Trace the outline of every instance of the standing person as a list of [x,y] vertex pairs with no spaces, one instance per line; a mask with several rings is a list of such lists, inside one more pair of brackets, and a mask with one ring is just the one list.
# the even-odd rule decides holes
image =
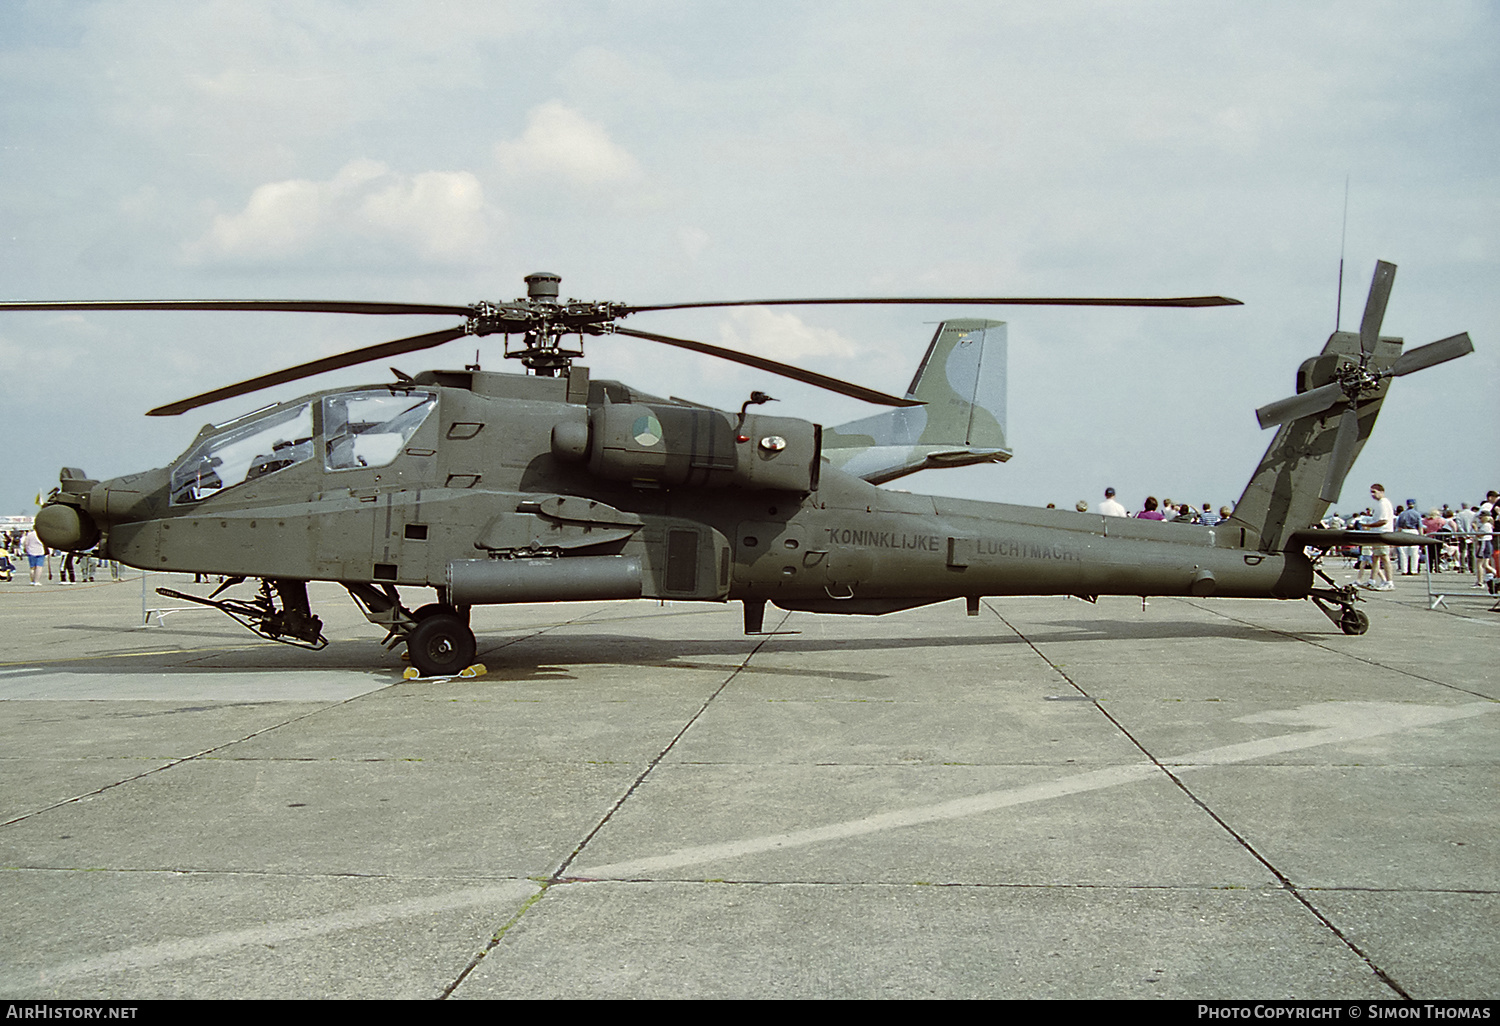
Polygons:
[[[1405,508],[1396,516],[1395,525],[1396,530],[1418,534],[1422,534],[1422,519],[1415,507],[1415,500],[1410,498],[1406,501]],[[1398,571],[1404,575],[1415,575],[1417,571],[1419,546],[1400,546],[1397,551]]]
[[[1393,504],[1385,496],[1385,490],[1383,484],[1375,483],[1370,486],[1370,495],[1373,501],[1371,515],[1364,529],[1380,532],[1392,532],[1395,518]],[[1372,544],[1371,583],[1367,586],[1372,590],[1390,590],[1394,588],[1389,544]]]
[[1202,506],[1202,511],[1198,518],[1197,523],[1206,526],[1212,526],[1220,522],[1220,517],[1214,512],[1213,508],[1209,502],[1205,501]]
[[1473,568],[1475,550],[1474,537],[1477,527],[1479,511],[1471,507],[1466,503],[1461,503],[1461,508],[1453,517],[1455,529],[1460,534],[1459,547],[1461,562],[1461,569],[1468,570]]
[[1158,500],[1152,496],[1148,496],[1145,502],[1143,510],[1135,516],[1140,519],[1164,520],[1166,516],[1158,509]]
[[1495,569],[1491,564],[1495,553],[1494,538],[1495,517],[1491,514],[1481,514],[1476,525],[1477,536],[1475,545],[1476,555],[1475,565],[1476,579],[1475,587],[1485,587],[1489,579],[1495,578]]
[[1098,512],[1104,516],[1128,517],[1128,514],[1122,505],[1115,499],[1116,491],[1113,487],[1107,487],[1105,491],[1105,499],[1100,505]]
[[1437,538],[1442,544],[1428,552],[1428,557],[1433,563],[1433,573],[1442,573],[1444,567],[1452,569],[1458,560],[1458,547],[1454,543],[1454,522],[1443,514],[1443,510],[1433,506],[1422,519],[1422,531]]
[[30,585],[35,586],[42,586],[41,576],[46,556],[46,547],[33,528],[25,534],[22,544],[23,551],[27,557],[30,568]]

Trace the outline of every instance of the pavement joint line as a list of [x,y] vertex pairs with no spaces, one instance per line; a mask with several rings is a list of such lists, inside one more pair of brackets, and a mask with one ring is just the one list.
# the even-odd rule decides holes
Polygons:
[[0,822],[0,829],[61,807],[88,799],[120,786],[189,762],[207,758],[214,753],[254,738],[268,732],[328,711],[372,694],[394,687],[400,681],[394,681],[379,688],[309,711],[193,754],[168,761],[161,765],[82,794],[58,801],[7,820]]
[[1354,893],[1385,893],[1400,894],[1409,893],[1432,894],[1469,894],[1481,896],[1500,895],[1500,889],[1462,888],[1427,887],[1409,887],[1403,888],[1345,885],[1338,886],[1327,885],[1323,886],[1306,886],[1303,890],[1333,893],[1349,892]]
[[[673,868],[763,851],[782,850],[894,828],[968,816],[1006,807],[1144,780],[1157,775],[1158,768],[1146,763],[1075,775],[1047,785],[1032,785],[793,833],[679,850],[665,856],[600,867],[574,877],[533,879],[524,882],[538,888],[536,899],[553,886],[570,883],[709,882],[700,878],[680,880],[627,875],[623,870]],[[76,976],[184,960],[266,942],[267,937],[293,939],[357,928],[439,908],[461,908],[483,903],[494,888],[466,888],[410,902],[396,903],[319,917],[268,924],[262,927],[124,949],[46,970],[50,976]],[[1178,758],[1192,761],[1183,771],[1243,762],[1275,750],[1286,751],[1364,738],[1491,712],[1496,704],[1483,702],[1461,707],[1419,707],[1407,709],[1404,722],[1357,727],[1349,724],[1191,753]],[[1146,889],[1139,885],[1081,885],[945,884],[910,883],[843,885],[899,887],[944,886],[1033,887],[1037,889]],[[1281,884],[1273,886],[1243,887],[1159,888],[1297,894]],[[496,938],[444,993],[448,995],[497,943]],[[514,914],[495,935],[501,937],[520,917]],[[1429,889],[1411,888],[1402,893],[1427,893]],[[528,911],[537,900],[524,904]]]
[[[644,769],[614,804],[551,875],[551,880],[557,881],[590,842],[624,804],[639,788],[647,778],[720,694],[742,673],[750,661],[775,634],[766,634],[750,650],[739,665],[735,667],[713,691],[657,755],[653,757]],[[790,612],[785,612],[778,628],[790,618]]]
[[[866,881],[804,879],[765,880],[752,878],[721,877],[717,878],[654,876],[649,878],[596,878],[571,877],[552,885],[559,887],[588,884],[636,886],[660,884],[745,886],[750,887],[790,887],[904,890],[914,888],[938,888],[984,890],[1084,891],[1126,892],[1143,891],[1188,893],[1221,892],[1233,894],[1285,895],[1285,888],[1277,884],[1248,885],[1200,884],[1043,883],[966,881],[962,880]],[[1425,890],[1396,892],[1398,893],[1430,893]]]
[[[543,882],[541,890],[498,930],[484,949],[469,963],[443,992],[444,999],[454,992],[483,960],[500,942],[507,931],[557,883],[565,879],[562,875],[639,787],[712,703],[745,668],[753,657],[776,635],[768,632],[761,638],[704,701],[700,707],[652,760],[548,878]],[[784,624],[791,615],[789,611],[784,613],[778,627]]]
[[[1101,882],[997,882],[978,880],[863,881],[806,879],[771,879],[656,875],[648,878],[572,877],[553,882],[544,877],[527,877],[538,885],[566,887],[581,884],[649,885],[654,884],[827,887],[850,889],[902,889],[924,887],[1011,890],[1151,891],[1191,893],[1212,892],[1271,894],[1287,891],[1279,882],[1258,885],[1117,883]],[[126,876],[185,876],[309,881],[324,880],[367,880],[406,883],[467,883],[486,878],[468,875],[454,877],[330,871],[304,872],[183,867],[167,868],[90,868],[63,866],[10,866],[0,868],[0,873],[29,874],[64,874],[83,873]],[[1307,892],[1334,893],[1498,896],[1500,890],[1441,887],[1385,887],[1336,885],[1303,887]],[[489,879],[499,882],[519,878],[497,875]]]
[[[1095,700],[1095,707],[1176,786],[1183,794],[1280,882],[1283,888],[1357,957],[1361,959],[1377,978],[1404,1000],[1412,1000],[1410,993],[1368,954],[1356,944],[1321,910],[1266,856],[1181,780],[1181,773],[1197,768],[1182,757],[1170,761],[1176,768],[1176,772],[1153,753],[1114,716]],[[1002,622],[1030,645],[1039,658],[1082,693],[1088,693],[1049,658],[1017,628],[996,611],[992,609]],[[1241,746],[1224,746],[1231,749]]]
[[145,969],[204,956],[223,954],[249,946],[273,944],[364,928],[421,915],[467,908],[491,902],[511,902],[538,884],[528,879],[510,879],[505,882],[298,919],[281,921],[243,929],[225,931],[205,936],[185,937],[123,949],[54,966],[35,974],[39,979],[30,982],[46,983],[103,973]]
[[[816,827],[677,849],[664,855],[632,859],[601,866],[584,867],[576,876],[597,879],[644,878],[644,874],[729,858],[808,846],[906,827],[970,817],[1006,808],[1140,782],[1169,774],[1156,762],[1138,762],[1104,767],[1040,782],[861,817]],[[1350,719],[1336,725],[1295,732],[1183,754],[1170,760],[1181,774],[1241,763],[1266,756],[1330,744],[1344,743],[1486,714],[1500,708],[1496,703],[1482,702],[1456,707],[1399,705],[1399,716],[1366,714],[1360,722]]]
[[1220,610],[1181,599],[1187,605],[1237,623],[1278,634],[1299,641],[1326,652],[1428,683],[1490,701],[1500,701],[1493,697],[1452,683],[1425,676],[1414,671],[1389,665],[1356,653],[1335,648],[1317,640],[1275,628],[1264,626],[1242,618],[1233,616]]
[[439,996],[439,1000],[447,1000],[488,954],[492,950],[502,942],[505,936],[546,893],[552,885],[551,880],[544,880],[539,883],[539,889],[524,901],[508,920],[495,931],[484,948],[477,952],[471,960],[452,982],[445,987]]
[[[1170,885],[1132,884],[1127,880],[1115,882],[1107,881],[1096,883],[1073,883],[1065,877],[1056,884],[1040,883],[995,882],[950,880],[925,880],[905,881],[900,879],[887,883],[872,882],[865,877],[846,882],[842,886],[849,888],[853,891],[859,888],[885,888],[892,889],[894,893],[919,894],[909,889],[917,886],[979,889],[988,887],[1001,888],[1029,889],[1035,892],[1046,890],[1057,890],[1062,892],[1092,890],[1107,893],[1111,891],[1122,893],[1133,891],[1145,892],[1152,889],[1175,890],[1184,895],[1191,895],[1195,893],[1222,895],[1217,899],[1232,905],[1257,902],[1282,908],[1284,917],[1289,907],[1282,898],[1271,899],[1268,895],[1288,889],[1270,876],[1261,876],[1258,872],[1248,877],[1255,882],[1251,886],[1242,888],[1223,884],[1217,878],[1217,874],[1207,874],[1201,889],[1190,886],[1176,887]],[[451,965],[447,974],[439,970],[437,977],[430,982],[431,992],[435,994],[452,971],[451,966],[462,961],[462,951],[466,949],[472,952],[484,943],[487,923],[492,929],[496,922],[504,921],[504,925],[496,932],[496,937],[504,937],[507,945],[507,952],[497,957],[499,964],[489,964],[490,968],[508,971],[509,967],[505,963],[510,958],[511,946],[514,942],[509,940],[506,931],[520,921],[519,915],[512,915],[508,921],[503,918],[517,909],[518,899],[503,905],[493,905],[487,904],[476,906],[477,910],[468,914],[476,929],[468,933],[469,940],[460,944],[458,950],[452,951],[444,961]],[[416,888],[395,888],[383,883],[377,885],[378,894],[369,894],[371,888],[353,882],[343,885],[347,892],[343,901],[333,901],[332,906],[334,911],[340,911],[340,906],[352,913],[360,913],[371,907],[371,899],[378,897],[395,897],[410,893],[414,890],[419,893],[432,890],[453,891],[479,884],[496,882],[501,878],[497,875],[488,879],[471,877],[465,874],[453,874],[434,884],[425,884]],[[1420,901],[1422,895],[1433,893],[1456,895],[1457,901],[1452,897],[1447,899],[1450,903],[1463,905],[1475,908],[1487,909],[1494,900],[1489,891],[1454,891],[1442,888],[1419,887],[1399,887],[1369,888],[1330,886],[1323,887],[1304,887],[1305,893],[1315,896],[1317,892],[1325,890],[1331,892],[1330,900],[1331,908],[1337,909],[1339,900],[1331,893],[1345,891],[1365,891],[1377,893],[1412,894],[1414,901]],[[762,881],[758,880],[736,880],[730,879],[722,881],[727,884],[747,884],[753,886],[797,886],[818,887],[832,889],[840,886],[839,882],[818,880],[813,881],[783,880]],[[713,884],[721,881],[715,880],[693,879],[690,874],[680,881],[672,879],[686,874],[661,874],[651,878],[650,883],[666,883],[670,882],[691,900],[691,896],[695,891],[688,889],[694,885]],[[330,907],[326,904],[321,907],[303,908],[299,909],[283,908],[279,917],[274,911],[267,918],[272,919],[272,926],[280,925],[275,920],[290,920],[295,916],[297,921],[304,921],[325,913]],[[521,914],[541,897],[547,887],[551,885],[546,876],[538,875],[532,879],[533,887],[531,897],[527,898],[521,910]],[[259,925],[259,916],[247,922],[222,921],[203,923],[203,928],[210,931],[215,929],[226,931],[231,927],[250,926]],[[36,874],[49,870],[33,870],[27,869],[15,872],[11,879],[31,879],[42,882],[39,886],[46,886],[46,881],[52,879],[60,881],[69,879],[65,877],[41,877]],[[771,857],[758,860],[762,865],[769,863],[770,867],[790,869],[803,860],[792,858],[789,866],[773,852]],[[1043,650],[1049,652],[1062,650],[1062,645],[1054,650],[1048,629],[1042,627],[1038,634],[1038,642]],[[724,703],[743,693],[743,687],[750,678],[739,679],[740,688],[734,692],[724,692],[724,699],[716,703],[715,709],[721,712],[725,708]],[[1011,818],[1003,812],[993,818],[986,826],[1004,830]],[[1253,773],[1272,761],[1271,757],[1262,757],[1255,760],[1245,771]],[[1054,772],[1075,772],[1079,769],[1088,768],[1088,762],[1081,766],[1063,766],[1055,762],[1052,765]],[[1406,742],[1411,740],[1411,735],[1407,735],[1404,740],[1398,740],[1389,746],[1398,752],[1404,749],[1412,750]],[[90,953],[86,951],[75,951],[59,951],[57,956],[81,958]],[[1170,795],[1178,792],[1168,788],[1164,788],[1153,782],[1149,787],[1157,794],[1167,793],[1170,802]],[[841,857],[844,844],[834,844],[824,850],[831,852],[833,858]],[[1080,675],[1080,679],[1087,683],[1089,679],[1086,672],[1076,667],[1068,667],[1065,662],[1062,667]],[[1414,733],[1430,733],[1440,739],[1445,732],[1441,730],[1429,730],[1418,729]],[[181,872],[168,870],[133,870],[129,872],[164,874],[170,872]],[[919,771],[929,771],[936,768],[936,764],[918,764],[915,768]],[[697,726],[700,731],[708,728],[715,718],[706,718]],[[635,880],[621,881],[603,880],[599,882],[625,882],[634,885],[634,890],[644,890]],[[1014,611],[1023,614],[1020,618],[1024,629],[1034,629],[1033,625],[1025,622],[1024,610]],[[284,875],[292,880],[303,874],[256,874],[265,876]],[[1439,628],[1423,634],[1445,634],[1451,631]],[[1227,632],[1220,631],[1226,638],[1239,634],[1238,629]],[[1335,635],[1328,639],[1330,645],[1335,645],[1342,640]],[[603,846],[615,832],[610,835],[601,835],[599,842]],[[201,872],[205,875],[211,874],[226,875],[219,871],[208,869]],[[1335,710],[1347,703],[1327,703],[1328,707]],[[523,876],[514,873],[506,879],[520,881]],[[1242,897],[1231,894],[1235,890],[1244,890],[1248,893]],[[1485,728],[1494,721],[1474,720]],[[1457,705],[1460,699],[1454,698],[1447,699],[1451,707]],[[210,756],[207,758],[234,758],[228,752],[221,756]],[[652,792],[642,792],[642,802],[647,801]],[[1133,719],[1133,715],[1114,710],[1124,718]],[[559,883],[570,883],[576,880],[581,882],[584,878],[576,877]],[[184,960],[192,958],[192,954],[185,952],[179,956]],[[105,937],[96,937],[95,942],[110,943]],[[1262,722],[1284,722],[1284,719],[1277,719],[1273,717]],[[1327,933],[1314,928],[1313,932],[1327,938]],[[1291,763],[1292,758],[1274,760],[1279,763]],[[1398,971],[1404,979],[1407,970],[1398,966]],[[1307,724],[1313,726],[1325,726],[1329,721]],[[1338,666],[1338,660],[1327,660],[1328,665]],[[949,890],[956,897],[962,894],[962,890]],[[1256,626],[1252,628],[1257,632],[1271,629]],[[1224,761],[1240,761],[1225,754]],[[774,648],[769,658],[780,658]],[[357,934],[348,938],[352,945],[358,938]],[[1331,760],[1316,759],[1319,765],[1323,765]],[[1342,923],[1343,913],[1336,913],[1336,918]],[[313,880],[328,874],[309,875]],[[1346,754],[1341,752],[1329,752],[1335,757]],[[559,893],[557,901],[564,901],[564,893]],[[1332,945],[1334,949],[1344,949],[1346,945]],[[1184,602],[1184,606],[1189,609],[1195,608],[1192,604]],[[556,902],[545,911],[549,916]],[[1251,836],[1259,836],[1258,830],[1251,830]],[[545,874],[545,864],[536,868]],[[333,930],[344,928],[335,924],[329,928]],[[404,934],[406,924],[401,924],[399,930]],[[1397,709],[1402,704],[1398,700],[1392,707]],[[920,836],[925,836],[929,831],[922,828]],[[518,935],[525,937],[527,932],[517,930]],[[1344,664],[1348,667],[1352,668],[1363,664]],[[1257,730],[1250,735],[1257,736],[1264,732]],[[398,927],[388,927],[387,930],[394,933]],[[113,872],[125,872],[116,870],[103,870],[107,874]],[[859,850],[856,842],[848,847]],[[1195,614],[1182,619],[1189,620],[1196,618]],[[612,610],[604,610],[602,614],[608,616]],[[1483,735],[1490,732],[1482,730],[1475,733]],[[668,773],[673,767],[668,767],[661,772]],[[716,865],[711,871],[722,872]],[[1092,700],[1085,696],[1080,696],[1080,700]],[[964,829],[961,824],[951,830]],[[376,879],[387,879],[383,873]],[[1062,894],[1057,900],[1064,900],[1066,894]],[[1352,898],[1346,900],[1359,901],[1364,899]],[[1378,905],[1380,898],[1371,899]],[[638,810],[641,806],[632,806],[632,810]],[[1415,986],[1419,981],[1407,981]],[[159,935],[151,940],[162,939]],[[1329,649],[1340,655],[1336,649]],[[356,877],[360,874],[346,874]],[[1134,729],[1142,729],[1138,724]],[[1104,804],[1108,802],[1106,793]],[[481,981],[476,978],[476,986]],[[54,873],[64,871],[50,870]],[[206,934],[210,936],[219,936],[216,934]],[[1195,767],[1189,765],[1189,771]],[[348,928],[357,931],[357,927]],[[1142,736],[1149,738],[1149,733]],[[1444,701],[1438,697],[1437,702]],[[148,939],[142,936],[141,941]],[[1456,730],[1447,733],[1457,733]],[[1326,938],[1322,943],[1327,944]],[[1180,805],[1180,799],[1176,802]]]

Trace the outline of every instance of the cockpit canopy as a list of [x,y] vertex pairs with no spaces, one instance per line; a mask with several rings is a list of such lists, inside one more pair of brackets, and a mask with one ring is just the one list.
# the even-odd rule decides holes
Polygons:
[[201,501],[239,484],[258,479],[322,455],[324,469],[330,472],[384,466],[392,463],[435,407],[438,397],[432,392],[374,389],[338,393],[274,407],[220,425],[188,451],[171,470],[171,504],[180,505]]

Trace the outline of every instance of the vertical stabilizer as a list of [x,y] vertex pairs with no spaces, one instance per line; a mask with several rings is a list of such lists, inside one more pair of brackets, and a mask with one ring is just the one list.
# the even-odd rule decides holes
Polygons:
[[1338,497],[1359,453],[1370,434],[1392,379],[1442,364],[1472,353],[1474,347],[1466,331],[1403,353],[1401,338],[1382,337],[1379,333],[1396,272],[1396,265],[1378,260],[1359,333],[1335,331],[1318,356],[1304,362],[1297,373],[1296,394],[1257,409],[1256,416],[1263,428],[1279,424],[1278,431],[1237,505],[1227,527],[1240,527],[1241,545],[1269,552],[1283,550],[1292,531],[1315,526]]
[[[1269,552],[1282,550],[1291,532],[1318,524],[1333,501],[1322,496],[1333,464],[1338,460],[1347,471],[1369,437],[1391,382],[1387,376],[1361,394],[1355,404],[1336,403],[1323,410],[1282,423],[1225,526],[1244,529],[1244,546]],[[1328,340],[1321,354],[1303,363],[1297,374],[1297,395],[1304,395],[1337,381],[1341,370],[1359,365],[1362,353],[1360,335],[1352,332],[1335,332]],[[1400,356],[1403,339],[1383,337],[1376,341],[1367,367],[1377,374],[1389,370]],[[1358,430],[1338,447],[1345,411],[1353,409]]]
[[905,396],[921,401],[924,406],[898,409],[824,430],[823,453],[836,466],[877,485],[920,470],[1008,460],[1012,454],[1005,440],[1007,339],[1005,322],[979,319],[954,319],[940,323]]

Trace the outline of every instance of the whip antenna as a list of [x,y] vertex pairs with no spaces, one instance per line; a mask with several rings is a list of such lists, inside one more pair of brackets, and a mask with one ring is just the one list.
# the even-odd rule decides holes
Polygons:
[[1341,327],[1342,284],[1344,267],[1345,246],[1347,231],[1347,219],[1349,184],[1349,175],[1346,173],[1346,181],[1343,214],[1343,222],[1341,230],[1341,244],[1338,281],[1335,331],[1339,331]]

